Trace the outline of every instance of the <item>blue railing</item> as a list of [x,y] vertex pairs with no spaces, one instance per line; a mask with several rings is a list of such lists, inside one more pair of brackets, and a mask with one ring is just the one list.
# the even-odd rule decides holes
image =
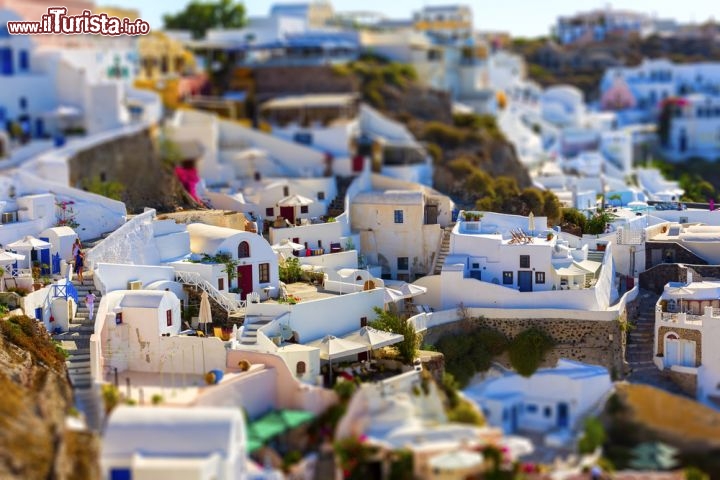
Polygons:
[[78,293],[73,283],[68,283],[66,284],[56,284],[52,285],[52,289],[51,294],[52,298],[56,298],[61,297],[67,300],[68,297],[72,298],[78,305]]

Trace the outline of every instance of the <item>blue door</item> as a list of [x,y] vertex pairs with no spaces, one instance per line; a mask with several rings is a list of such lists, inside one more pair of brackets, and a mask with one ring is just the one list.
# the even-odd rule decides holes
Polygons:
[[35,128],[36,136],[39,137],[43,137],[45,133],[44,128],[44,123],[43,119],[39,118],[38,117],[35,121]]
[[52,257],[51,270],[53,274],[59,274],[60,272],[60,257],[59,253],[53,254]]
[[518,271],[518,284],[520,292],[532,292],[532,271]]
[[558,403],[557,408],[557,426],[560,428],[567,428],[569,425],[569,414],[568,407],[567,403]]
[[13,75],[13,53],[12,49],[8,48],[0,48],[0,75]]
[[[42,266],[41,274],[45,275],[50,275],[50,250],[48,248],[40,250],[40,262]],[[44,241],[49,242],[49,238],[41,238],[39,239]]]

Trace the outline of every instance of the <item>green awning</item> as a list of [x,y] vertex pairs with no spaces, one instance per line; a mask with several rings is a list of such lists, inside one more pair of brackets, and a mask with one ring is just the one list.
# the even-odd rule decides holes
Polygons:
[[260,441],[253,437],[248,437],[247,444],[247,451],[248,453],[252,453],[259,449],[263,446],[263,442]]
[[281,410],[270,412],[257,420],[250,422],[248,426],[248,435],[249,439],[264,443],[281,434],[287,431],[297,427],[312,420],[315,416],[313,413],[300,410]]

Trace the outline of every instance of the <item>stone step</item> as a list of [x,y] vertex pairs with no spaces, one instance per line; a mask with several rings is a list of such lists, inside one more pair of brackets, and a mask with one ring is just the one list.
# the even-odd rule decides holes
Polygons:
[[81,363],[88,362],[91,358],[90,354],[88,353],[86,354],[78,354],[70,355],[66,360],[66,365],[69,364]]

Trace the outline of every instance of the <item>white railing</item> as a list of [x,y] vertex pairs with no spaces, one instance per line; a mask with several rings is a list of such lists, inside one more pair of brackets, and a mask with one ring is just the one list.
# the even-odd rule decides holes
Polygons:
[[238,313],[246,308],[246,301],[239,300],[223,293],[216,289],[211,283],[207,281],[199,274],[194,272],[180,271],[175,271],[176,280],[184,284],[198,287],[204,291],[220,305],[225,310],[230,314]]
[[701,325],[704,317],[700,315],[696,315],[687,313],[680,313],[662,312],[662,320],[666,322],[673,323],[684,324],[697,325]]
[[144,263],[141,257],[146,245],[151,241],[154,235],[152,223],[156,215],[155,209],[149,209],[143,213],[131,218],[95,246],[86,252],[86,264],[91,271],[96,263],[128,263],[133,264]]

